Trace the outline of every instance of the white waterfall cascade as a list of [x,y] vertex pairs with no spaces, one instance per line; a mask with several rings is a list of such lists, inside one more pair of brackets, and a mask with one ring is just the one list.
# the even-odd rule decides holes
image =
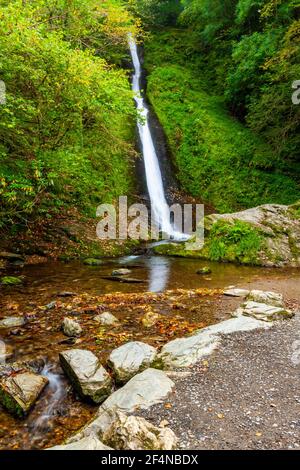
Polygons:
[[172,225],[170,219],[170,214],[168,205],[166,201],[161,173],[157,156],[150,130],[148,117],[149,111],[141,94],[140,83],[141,75],[142,71],[137,49],[137,45],[132,35],[129,35],[128,41],[129,41],[130,50],[135,72],[132,81],[132,88],[135,94],[135,100],[139,113],[142,118],[138,123],[138,130],[141,141],[147,185],[151,203],[151,207],[155,218],[155,221],[160,230],[171,239],[178,241],[188,240],[189,236],[177,231]]

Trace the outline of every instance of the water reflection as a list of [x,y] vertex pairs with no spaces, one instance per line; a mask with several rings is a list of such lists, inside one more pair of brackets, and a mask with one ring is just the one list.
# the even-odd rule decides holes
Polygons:
[[152,257],[147,260],[147,264],[149,271],[149,291],[154,293],[159,292],[163,292],[166,288],[169,280],[171,269],[171,260],[168,258],[156,257]]

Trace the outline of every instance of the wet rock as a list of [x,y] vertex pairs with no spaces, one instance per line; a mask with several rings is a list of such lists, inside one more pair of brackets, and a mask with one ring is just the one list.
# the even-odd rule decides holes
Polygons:
[[233,289],[228,289],[224,291],[224,295],[226,296],[235,297],[247,297],[245,296],[249,295],[250,291],[246,289],[232,288]]
[[207,275],[212,273],[212,270],[208,267],[204,267],[200,269],[197,272],[198,275]]
[[89,258],[83,261],[84,264],[88,266],[101,266],[103,265],[103,261],[99,259]]
[[247,300],[259,303],[263,303],[269,305],[277,307],[282,307],[284,306],[283,295],[278,293],[272,292],[268,292],[257,290],[252,290],[249,294],[247,298]]
[[2,370],[0,381],[0,401],[5,408],[11,413],[19,417],[23,417],[26,416],[35,403],[44,388],[48,382],[46,378],[27,370],[21,369],[22,370],[5,375]]
[[157,313],[152,311],[148,311],[142,316],[141,321],[142,325],[146,328],[151,328],[156,325],[160,318],[160,315]]
[[57,302],[55,301],[53,301],[51,302],[44,307],[48,310],[51,310],[55,308],[57,306]]
[[173,369],[188,367],[198,362],[204,357],[212,353],[218,346],[221,340],[220,335],[225,334],[230,334],[243,331],[251,331],[257,329],[270,327],[273,325],[256,319],[243,316],[242,316],[222,322],[203,329],[197,333],[187,338],[177,339],[170,342],[165,345],[157,357],[157,365],[167,370],[175,370]]
[[73,297],[77,296],[77,294],[73,292],[65,291],[63,291],[57,294],[58,297],[66,298],[69,297]]
[[115,375],[117,382],[124,383],[131,379],[135,375],[151,365],[155,358],[157,352],[155,348],[139,341],[136,341],[127,343],[112,351],[109,357],[108,361]]
[[0,340],[0,366],[5,364],[7,360],[11,359],[13,357],[14,353],[14,349],[10,345],[6,345],[3,341]]
[[0,282],[0,283],[5,286],[10,286],[19,285],[23,284],[23,279],[19,277],[9,276],[8,276],[1,277]]
[[143,418],[134,416],[128,416],[121,412],[116,412],[111,424],[103,434],[102,438],[103,442],[117,450],[171,450],[176,448],[177,439],[173,431],[168,428],[158,428]]
[[146,282],[143,280],[132,278],[131,278],[124,276],[103,276],[102,279],[108,280],[116,282],[132,284],[142,284]]
[[99,360],[91,351],[76,349],[72,349],[60,353],[59,356],[62,367],[77,391],[83,398],[89,399],[98,404],[105,400],[112,390],[112,379],[108,373],[101,364]]
[[262,303],[252,302],[253,301],[248,301],[239,308],[233,315],[237,317],[243,315],[243,316],[252,317],[258,320],[266,322],[271,322],[291,318],[295,315],[293,312],[282,307],[276,307]]
[[112,272],[112,276],[125,276],[131,274],[131,270],[126,268],[123,268],[115,270]]
[[4,319],[0,320],[0,328],[14,328],[22,326],[24,326],[26,322],[25,318],[22,316],[13,316],[11,317],[5,317]]
[[62,326],[63,333],[67,336],[72,337],[79,337],[82,333],[82,329],[79,323],[70,318],[66,317],[63,321]]
[[11,260],[19,260],[24,261],[24,257],[21,255],[16,253],[12,253],[3,251],[1,252],[0,253],[0,258],[6,259],[10,261]]
[[108,326],[113,325],[117,325],[119,322],[117,318],[109,312],[105,312],[101,314],[95,316],[94,319],[96,321],[102,325],[106,325]]
[[94,450],[113,450],[112,448],[105,445],[95,436],[91,436],[84,438],[76,442],[64,445],[59,445],[46,449],[47,450],[55,450],[74,451],[85,450],[89,451]]

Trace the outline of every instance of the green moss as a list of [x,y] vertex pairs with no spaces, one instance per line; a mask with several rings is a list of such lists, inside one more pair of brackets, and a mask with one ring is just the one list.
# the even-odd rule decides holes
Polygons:
[[6,286],[19,285],[23,283],[23,281],[22,279],[18,277],[9,276],[5,276],[1,278],[1,284]]
[[25,412],[24,411],[12,397],[0,387],[0,402],[9,412],[18,417],[21,418],[25,416]]

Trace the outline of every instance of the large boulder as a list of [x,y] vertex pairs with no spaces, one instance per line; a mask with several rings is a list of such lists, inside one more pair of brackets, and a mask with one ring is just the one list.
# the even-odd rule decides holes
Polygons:
[[269,305],[277,307],[282,307],[284,306],[283,295],[278,293],[273,292],[269,292],[258,290],[252,290],[247,297],[247,300],[259,303],[263,303]]
[[48,379],[23,368],[4,366],[0,370],[0,402],[8,411],[18,417],[22,417],[26,416],[35,403],[41,393],[48,382]]
[[68,442],[75,442],[85,437],[96,435],[101,439],[103,435],[111,425],[115,417],[115,413],[120,411],[126,414],[130,414],[136,412],[140,409],[146,410],[157,404],[162,402],[171,392],[175,384],[163,371],[149,368],[134,377],[121,388],[113,393],[100,407],[97,413],[96,419],[86,426],[78,433],[70,438]]
[[136,341],[127,343],[112,351],[108,360],[109,364],[113,371],[118,383],[124,383],[131,379],[135,375],[151,365],[155,357],[157,352],[155,348],[139,341]]
[[53,450],[74,451],[80,451],[87,450],[85,451],[98,450],[113,450],[112,448],[105,445],[95,436],[90,436],[73,443],[63,445],[59,445],[46,449],[47,450]]
[[286,309],[283,307],[275,307],[271,305],[268,305],[264,303],[260,303],[251,301],[248,301],[241,306],[233,315],[237,317],[243,315],[243,316],[252,317],[258,320],[269,322],[291,318],[295,315],[291,310]]
[[59,356],[62,367],[77,391],[83,398],[88,399],[98,404],[104,401],[111,392],[112,390],[112,379],[108,373],[101,364],[99,360],[91,351],[76,349],[71,349],[60,353]]
[[249,331],[261,328],[266,328],[270,326],[264,322],[251,318],[240,316],[238,318],[230,319],[203,329],[190,337],[173,340],[165,345],[157,357],[157,365],[167,370],[173,370],[177,368],[182,368],[189,367],[198,362],[203,358],[213,352],[218,346],[221,340],[220,335],[224,335],[239,332]]
[[206,236],[204,246],[199,248],[192,245],[193,239],[179,245],[174,243],[159,245],[152,249],[158,254],[165,255],[207,259],[217,261],[236,262],[244,264],[252,264],[271,267],[282,267],[286,266],[295,267],[300,267],[300,221],[299,210],[300,204],[292,206],[268,204],[238,212],[226,214],[213,214],[205,217],[204,223]]
[[173,431],[168,428],[158,428],[143,418],[135,416],[128,416],[121,412],[117,411],[111,423],[102,435],[103,442],[117,450],[171,450],[176,448],[177,439]]

